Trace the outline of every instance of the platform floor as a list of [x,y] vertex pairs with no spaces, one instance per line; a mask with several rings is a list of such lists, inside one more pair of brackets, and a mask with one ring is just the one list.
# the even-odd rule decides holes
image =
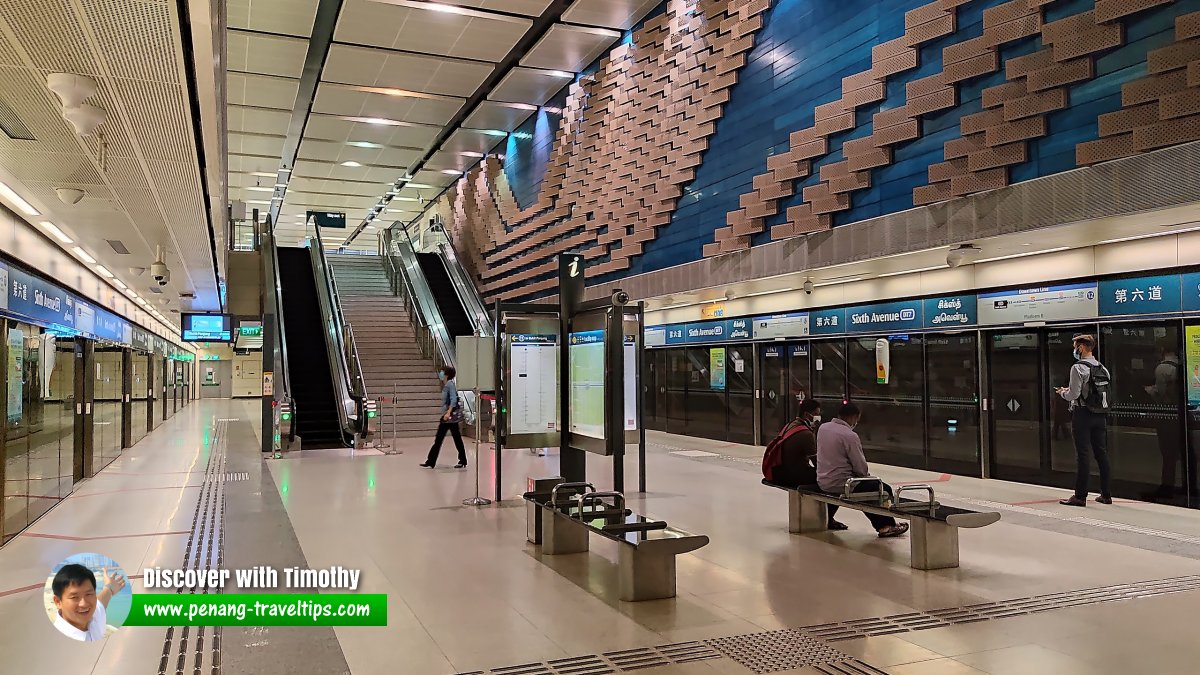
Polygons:
[[[399,438],[388,451],[316,451],[264,462],[259,456],[253,402],[204,400],[185,408],[0,550],[0,671],[18,673],[406,673],[437,675],[493,671],[538,674],[621,672],[643,664],[647,674],[870,673],[949,675],[976,673],[1200,673],[1196,622],[1200,590],[1200,512],[1135,502],[1075,509],[1056,505],[1061,491],[878,466],[877,472],[893,483],[931,482],[945,503],[1001,510],[1004,519],[987,529],[962,531],[962,567],[927,573],[908,568],[908,540],[879,540],[858,513],[844,513],[849,532],[800,536],[787,533],[787,495],[759,485],[759,448],[649,433],[649,493],[635,496],[637,459],[627,458],[629,507],[712,538],[711,545],[679,559],[679,597],[633,605],[616,600],[616,543],[593,539],[591,553],[543,559],[525,540],[525,510],[516,497],[529,476],[555,475],[558,456],[504,451],[501,504],[480,508],[460,505],[474,490],[474,470],[455,470],[449,444],[435,470],[420,469],[429,440]],[[153,628],[124,628],[97,645],[69,643],[46,622],[41,589],[50,567],[69,554],[93,550],[120,561],[141,593],[140,570],[148,566],[181,567],[190,541],[209,537],[226,568],[263,564],[362,569],[362,591],[389,595],[389,626],[377,628],[224,629],[216,636]],[[605,459],[591,456],[588,473],[602,489],[612,484]],[[481,478],[487,495],[495,477],[490,448],[485,450]],[[205,500],[225,500],[224,514],[204,508]]]

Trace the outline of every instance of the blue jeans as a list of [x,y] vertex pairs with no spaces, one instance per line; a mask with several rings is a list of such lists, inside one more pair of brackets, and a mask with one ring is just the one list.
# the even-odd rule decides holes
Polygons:
[[1083,407],[1077,407],[1072,413],[1072,426],[1077,457],[1077,470],[1075,496],[1082,500],[1086,500],[1090,481],[1091,457],[1095,457],[1099,469],[1100,479],[1100,496],[1110,497],[1110,477],[1111,472],[1106,447],[1106,429],[1107,415],[1100,413],[1095,413]]

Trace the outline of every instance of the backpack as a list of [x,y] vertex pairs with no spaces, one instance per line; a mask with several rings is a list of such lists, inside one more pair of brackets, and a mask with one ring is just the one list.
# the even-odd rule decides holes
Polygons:
[[1094,413],[1109,413],[1111,402],[1111,378],[1108,370],[1102,365],[1094,365],[1083,362],[1089,369],[1089,378],[1083,384],[1083,388],[1078,402]]
[[783,463],[782,453],[786,441],[795,434],[805,430],[813,431],[807,422],[793,421],[784,427],[780,432],[767,446],[763,456],[762,469],[764,479],[771,482],[776,480],[776,471]]

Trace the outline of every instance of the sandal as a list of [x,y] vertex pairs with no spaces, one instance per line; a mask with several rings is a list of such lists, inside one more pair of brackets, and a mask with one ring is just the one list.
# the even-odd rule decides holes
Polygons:
[[877,533],[880,538],[889,538],[901,536],[909,530],[909,523],[898,523],[898,524],[885,528]]

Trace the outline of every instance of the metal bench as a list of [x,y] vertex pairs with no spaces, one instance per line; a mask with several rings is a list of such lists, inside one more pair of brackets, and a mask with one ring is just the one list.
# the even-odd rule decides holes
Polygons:
[[626,508],[623,494],[616,492],[599,492],[589,483],[558,482],[548,490],[543,482],[537,491],[526,492],[528,541],[540,545],[545,555],[559,555],[588,552],[589,536],[593,533],[620,543],[618,560],[620,600],[629,602],[676,597],[676,555],[696,550],[706,545],[710,538],[671,527],[665,522],[635,514]]
[[[896,490],[894,502],[887,494],[880,479],[870,477],[850,479],[842,496],[822,492],[817,485],[793,487],[762,481],[764,485],[787,491],[789,496],[789,531],[793,533],[807,533],[827,530],[828,514],[827,505],[832,504],[845,508],[907,520],[911,525],[910,534],[911,568],[925,570],[959,567],[959,551],[958,528],[982,528],[1000,520],[999,512],[978,512],[943,505],[937,502],[932,486],[923,484],[902,486]],[[855,487],[873,481],[879,485],[877,491],[855,492]],[[927,500],[907,499],[903,495],[912,492],[927,493]]]

